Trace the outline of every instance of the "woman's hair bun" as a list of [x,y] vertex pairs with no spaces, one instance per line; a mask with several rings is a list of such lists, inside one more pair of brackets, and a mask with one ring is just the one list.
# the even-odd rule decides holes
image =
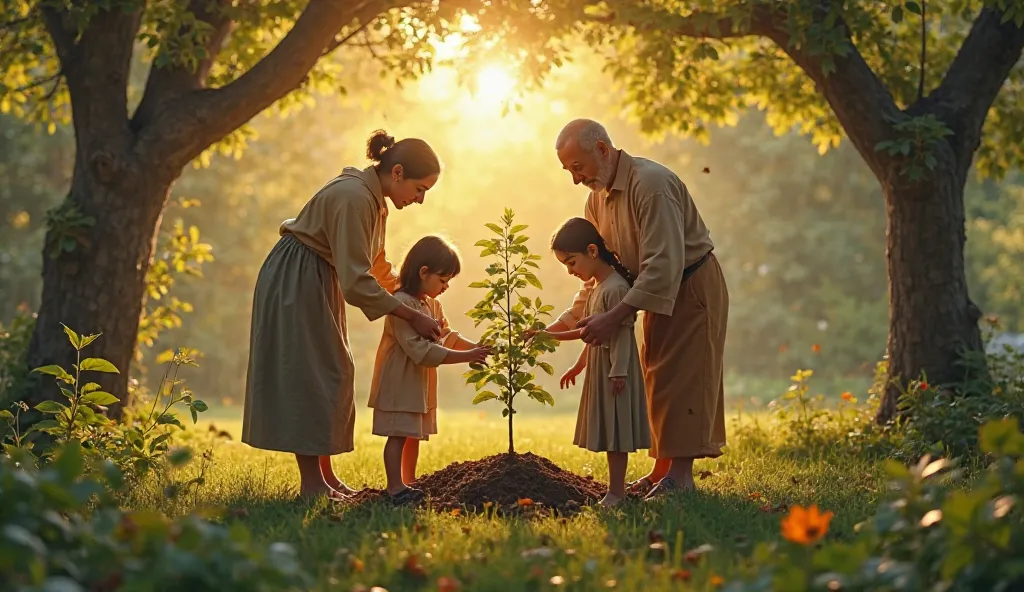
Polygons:
[[367,150],[366,154],[368,159],[376,163],[380,162],[384,152],[395,144],[395,138],[389,135],[383,130],[377,130],[372,134],[367,143]]

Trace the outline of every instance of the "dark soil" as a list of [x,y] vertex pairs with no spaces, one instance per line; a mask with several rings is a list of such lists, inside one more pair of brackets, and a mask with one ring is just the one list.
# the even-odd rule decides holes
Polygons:
[[[491,510],[506,513],[555,513],[566,515],[578,512],[581,507],[600,500],[607,488],[590,477],[583,477],[562,469],[546,458],[527,453],[514,455],[502,454],[487,457],[480,460],[454,463],[436,472],[421,477],[413,486],[427,493],[427,502],[434,510],[445,511],[461,508],[471,511]],[[385,491],[366,489],[355,496],[352,503],[359,505],[376,501],[389,502]]]

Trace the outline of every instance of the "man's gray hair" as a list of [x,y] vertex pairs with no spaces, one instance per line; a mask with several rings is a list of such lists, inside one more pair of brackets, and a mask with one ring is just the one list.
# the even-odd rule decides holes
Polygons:
[[614,147],[612,141],[606,129],[598,122],[586,119],[578,119],[570,122],[561,131],[556,141],[556,150],[562,149],[569,140],[574,138],[581,149],[587,152],[593,152],[596,148],[598,141],[602,142],[610,148]]

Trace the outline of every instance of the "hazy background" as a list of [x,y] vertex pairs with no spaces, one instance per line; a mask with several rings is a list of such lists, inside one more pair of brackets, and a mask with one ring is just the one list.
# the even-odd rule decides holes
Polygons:
[[[285,117],[266,113],[252,122],[258,134],[241,157],[215,156],[207,169],[188,169],[176,185],[163,224],[165,233],[177,219],[198,227],[201,242],[211,245],[215,260],[203,265],[204,278],[181,278],[170,294],[193,305],[181,327],[163,332],[136,371],[145,371],[156,352],[184,345],[202,351],[201,368],[190,370],[185,378],[200,397],[235,414],[243,396],[253,284],[261,264],[278,237],[277,227],[344,166],[365,166],[364,142],[373,130],[383,127],[394,136],[428,139],[443,160],[444,172],[424,205],[391,212],[387,240],[389,258],[398,266],[411,243],[428,232],[445,235],[463,251],[463,273],[442,300],[453,326],[474,339],[480,333],[464,314],[481,296],[467,284],[482,277],[485,265],[473,243],[489,234],[482,224],[496,220],[506,206],[515,209],[517,222],[530,224],[531,248],[545,257],[538,275],[546,287],[540,297],[562,311],[578,286],[546,251],[550,235],[566,217],[581,215],[587,190],[574,186],[554,155],[553,142],[561,126],[573,117],[592,117],[605,123],[619,148],[665,163],[685,181],[711,231],[732,294],[726,359],[729,406],[762,404],[781,393],[795,368],[814,368],[816,390],[833,397],[846,390],[862,392],[886,346],[887,308],[884,205],[876,181],[849,144],[822,156],[809,141],[794,134],[775,136],[754,111],[731,127],[713,130],[709,146],[673,137],[645,138],[618,105],[618,92],[595,61],[582,52],[577,62],[558,70],[542,91],[525,95],[520,110],[503,115],[503,101],[515,81],[494,68],[481,73],[477,95],[458,83],[454,70],[442,68],[399,89],[360,54],[347,58],[351,76],[347,94],[319,97],[314,104]],[[0,115],[0,323],[38,305],[45,212],[66,196],[73,159],[72,130],[62,127],[53,135]],[[999,315],[1005,330],[1023,331],[1021,261],[1024,254],[1024,177],[1016,172],[1002,182],[971,183],[967,190],[969,278],[972,296],[987,314]],[[359,311],[349,308],[350,334],[357,359],[357,386],[362,412],[382,323],[369,324]],[[550,360],[557,374],[545,380],[561,412],[575,412],[580,390],[557,391],[557,376],[575,360],[579,344],[566,344]],[[442,368],[440,404],[447,409],[468,406],[473,394],[460,378],[463,367]],[[525,399],[518,406],[525,413],[541,412],[540,405]],[[181,208],[179,200],[199,200],[200,207]],[[498,415],[498,406],[485,403],[479,410]]]

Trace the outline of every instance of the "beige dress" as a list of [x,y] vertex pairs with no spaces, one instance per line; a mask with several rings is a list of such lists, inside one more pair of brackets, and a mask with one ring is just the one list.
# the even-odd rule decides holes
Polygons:
[[430,316],[438,322],[442,331],[440,345],[422,337],[404,320],[391,316],[387,318],[376,356],[368,406],[374,409],[372,433],[381,436],[405,437],[426,440],[437,431],[436,415],[437,399],[437,367],[444,361],[449,349],[454,349],[460,341],[460,334],[450,329],[439,301],[429,298],[419,299],[400,291],[394,294],[401,302]]
[[371,321],[387,315],[401,304],[392,294],[399,281],[384,253],[385,224],[388,210],[375,169],[347,168],[306,203],[298,216],[280,226],[281,238],[260,269],[254,294],[242,432],[242,441],[256,448],[316,456],[337,454],[353,450],[354,414],[354,364],[348,338],[345,311],[346,301],[361,310]]
[[[615,338],[609,343],[599,346],[587,346],[587,363],[574,440],[574,444],[591,451],[600,452],[634,452],[639,449],[645,449],[652,445],[642,371],[633,328],[636,317],[632,316],[620,326]],[[629,284],[620,274],[614,273],[590,289],[585,311],[587,316],[608,311],[622,301],[629,290]],[[619,394],[613,394],[612,377],[625,377],[625,389]]]
[[[622,150],[611,189],[591,192],[585,207],[585,217],[593,223],[607,243],[637,279],[622,301],[644,312],[642,360],[651,422],[652,442],[649,453],[654,458],[696,458],[721,456],[726,440],[724,397],[724,353],[729,303],[729,295],[722,270],[712,251],[715,245],[688,189],[672,171],[652,160],[633,157]],[[591,285],[585,283],[570,308],[560,318],[571,330],[583,316]]]

